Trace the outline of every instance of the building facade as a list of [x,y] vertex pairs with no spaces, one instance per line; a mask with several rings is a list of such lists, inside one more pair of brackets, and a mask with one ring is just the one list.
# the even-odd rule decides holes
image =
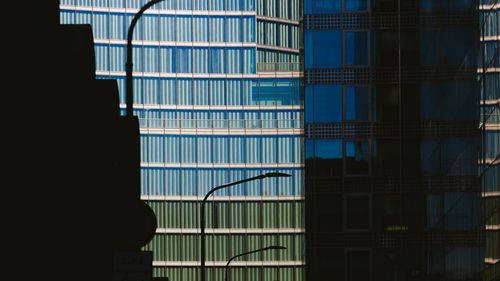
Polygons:
[[477,82],[477,59],[479,43],[478,16],[478,2],[468,0],[403,0],[338,0],[334,1],[304,0],[304,56],[306,165],[305,169],[306,191],[306,278],[312,280],[481,280],[484,255],[484,236],[481,206],[481,181],[479,176],[480,134],[479,86]]
[[[273,245],[286,246],[287,250],[263,252],[232,261],[231,279],[236,280],[302,280],[304,272],[304,230],[303,211],[304,205],[302,144],[303,140],[300,70],[300,55],[299,0],[166,0],[146,12],[138,24],[134,36],[134,106],[141,123],[142,175],[142,197],[154,209],[158,219],[157,235],[146,249],[154,252],[154,276],[186,281],[199,279],[199,204],[208,190],[218,185],[274,171],[291,174],[292,178],[263,180],[219,191],[209,200],[207,212],[207,280],[221,280],[224,276],[224,265],[233,255]],[[97,77],[104,79],[117,79],[120,89],[122,108],[124,110],[126,32],[133,16],[147,0],[62,0],[61,5],[61,24],[92,24],[96,46]]]
[[481,171],[483,182],[483,192],[486,234],[486,240],[485,261],[486,267],[484,277],[484,281],[496,280],[500,280],[500,217],[499,213],[500,203],[500,1],[482,0],[480,7],[481,53],[478,71],[480,75],[479,79],[482,95],[482,117],[481,121],[483,133],[483,152],[481,162]]

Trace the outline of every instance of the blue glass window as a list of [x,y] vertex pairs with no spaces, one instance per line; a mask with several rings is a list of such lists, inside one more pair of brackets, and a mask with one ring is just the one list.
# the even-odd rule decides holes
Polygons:
[[446,192],[444,198],[444,204],[445,226],[447,230],[470,230],[475,229],[480,222],[481,197],[479,193],[469,192]]
[[293,81],[288,81],[284,80],[286,81],[277,81],[276,84],[276,92],[277,96],[276,97],[278,104],[279,105],[288,105],[292,104],[292,94],[294,84]]
[[225,54],[224,49],[220,48],[211,48],[210,51],[210,63],[211,73],[223,73],[226,71],[225,58]]
[[345,32],[345,65],[368,65],[368,32]]
[[324,14],[340,12],[341,8],[342,0],[306,0],[305,3],[305,12],[307,13]]
[[177,47],[177,55],[176,53],[177,61],[177,66],[176,68],[179,73],[188,73],[192,72],[192,49],[190,48],[183,48],[179,47],[178,49]]
[[[490,166],[488,163],[487,167],[484,167],[484,174],[483,178],[485,187],[485,192],[499,192],[500,190],[500,165],[498,165]],[[307,145],[306,147],[306,154],[307,152]]]
[[445,280],[450,280],[454,279],[457,280],[456,276],[460,276],[460,279],[465,280],[471,280],[475,278],[480,274],[484,267],[484,256],[483,247],[460,247],[452,246],[454,247],[449,247],[444,250],[445,256],[445,265],[444,267],[446,271],[445,276]]
[[261,105],[274,105],[275,103],[275,86],[273,81],[260,81],[259,84],[259,100]]
[[313,105],[314,101],[314,86],[308,84],[305,88],[305,102],[304,106],[305,114],[305,121],[306,123],[310,123],[314,122],[314,109]]
[[344,10],[349,11],[358,11],[367,10],[367,0],[345,0],[344,3]]
[[368,87],[347,87],[345,97],[345,120],[352,120],[359,121],[368,120]]
[[316,171],[318,176],[338,176],[342,175],[342,144],[341,140],[315,140]]
[[319,30],[315,31],[306,33],[306,49],[309,48],[312,52],[312,57],[306,57],[306,67],[325,68],[330,68],[341,67],[342,61],[341,55],[342,45],[342,36],[340,31],[330,30]]
[[369,173],[369,148],[368,141],[363,141],[350,141],[346,142],[346,174],[365,175]]
[[338,122],[342,121],[342,87],[339,85],[319,85],[314,87],[314,122]]

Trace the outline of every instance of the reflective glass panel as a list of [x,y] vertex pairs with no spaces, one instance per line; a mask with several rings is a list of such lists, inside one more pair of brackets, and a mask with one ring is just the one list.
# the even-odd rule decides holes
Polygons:
[[345,97],[345,120],[352,120],[359,121],[368,120],[368,87],[347,87]]
[[340,176],[342,173],[342,142],[339,140],[316,140],[315,142],[316,170],[318,176]]
[[367,8],[367,0],[345,0],[344,3],[344,10],[349,11],[357,11],[366,10]]
[[346,174],[369,174],[369,160],[368,141],[347,141],[346,144]]
[[368,61],[368,32],[345,32],[345,65],[367,65]]
[[332,13],[340,12],[341,10],[342,0],[306,0],[305,3],[305,13],[325,14]]
[[[306,37],[306,48],[312,49],[313,56],[310,58],[306,57],[306,67],[327,68],[332,68],[341,67],[342,39],[341,32],[333,30],[317,30],[306,34],[312,34]],[[310,61],[312,58],[312,62]]]
[[339,85],[319,85],[314,87],[314,110],[315,122],[340,122],[342,119],[342,87]]

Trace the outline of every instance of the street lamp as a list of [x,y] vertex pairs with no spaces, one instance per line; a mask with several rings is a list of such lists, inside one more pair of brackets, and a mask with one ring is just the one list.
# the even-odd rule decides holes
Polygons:
[[291,175],[283,173],[276,172],[272,172],[238,181],[222,185],[214,188],[209,191],[204,198],[201,204],[200,211],[200,217],[201,239],[201,248],[200,252],[201,260],[201,265],[200,269],[201,281],[205,281],[205,232],[205,204],[207,200],[215,191],[232,186],[252,181],[259,180],[266,178],[281,177],[291,177]]
[[133,59],[132,42],[134,29],[138,21],[145,11],[154,5],[164,0],[152,0],[143,6],[139,11],[133,18],[129,27],[127,38],[126,76],[126,97],[127,113],[127,117],[133,117]]
[[287,249],[286,247],[282,246],[270,246],[268,247],[259,249],[236,255],[237,256],[234,256],[230,259],[228,261],[226,265],[225,274],[225,281],[228,281],[229,271],[229,265],[231,262],[233,260],[237,258],[242,256],[251,254],[268,250],[276,249],[277,250],[283,250]]

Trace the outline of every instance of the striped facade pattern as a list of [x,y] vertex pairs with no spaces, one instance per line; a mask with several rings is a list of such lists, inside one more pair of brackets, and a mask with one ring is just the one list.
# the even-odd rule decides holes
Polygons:
[[485,262],[485,270],[484,281],[498,280],[500,277],[500,214],[499,210],[500,206],[500,1],[496,0],[482,0],[480,8],[481,39],[482,55],[478,71],[480,77],[482,96],[482,109],[483,149],[484,149],[482,162],[483,196],[484,202],[486,237]]
[[[231,275],[232,280],[302,280],[305,266],[303,245],[304,233],[303,210],[302,107],[300,93],[300,25],[299,0],[169,0],[158,4],[144,14],[134,33],[134,111],[141,121],[142,198],[154,209],[158,219],[157,235],[145,249],[154,251],[154,276],[186,281],[199,279],[199,206],[204,195],[211,187],[268,172],[278,171],[291,174],[291,178],[254,182],[217,192],[207,204],[207,280],[222,280],[226,261],[236,254],[272,245],[282,245],[288,249],[277,252],[266,252],[234,260]],[[147,0],[62,0],[60,20],[64,24],[91,24],[94,30],[97,73],[97,78],[118,80],[123,110],[125,99],[125,62],[126,32],[133,16]]]

